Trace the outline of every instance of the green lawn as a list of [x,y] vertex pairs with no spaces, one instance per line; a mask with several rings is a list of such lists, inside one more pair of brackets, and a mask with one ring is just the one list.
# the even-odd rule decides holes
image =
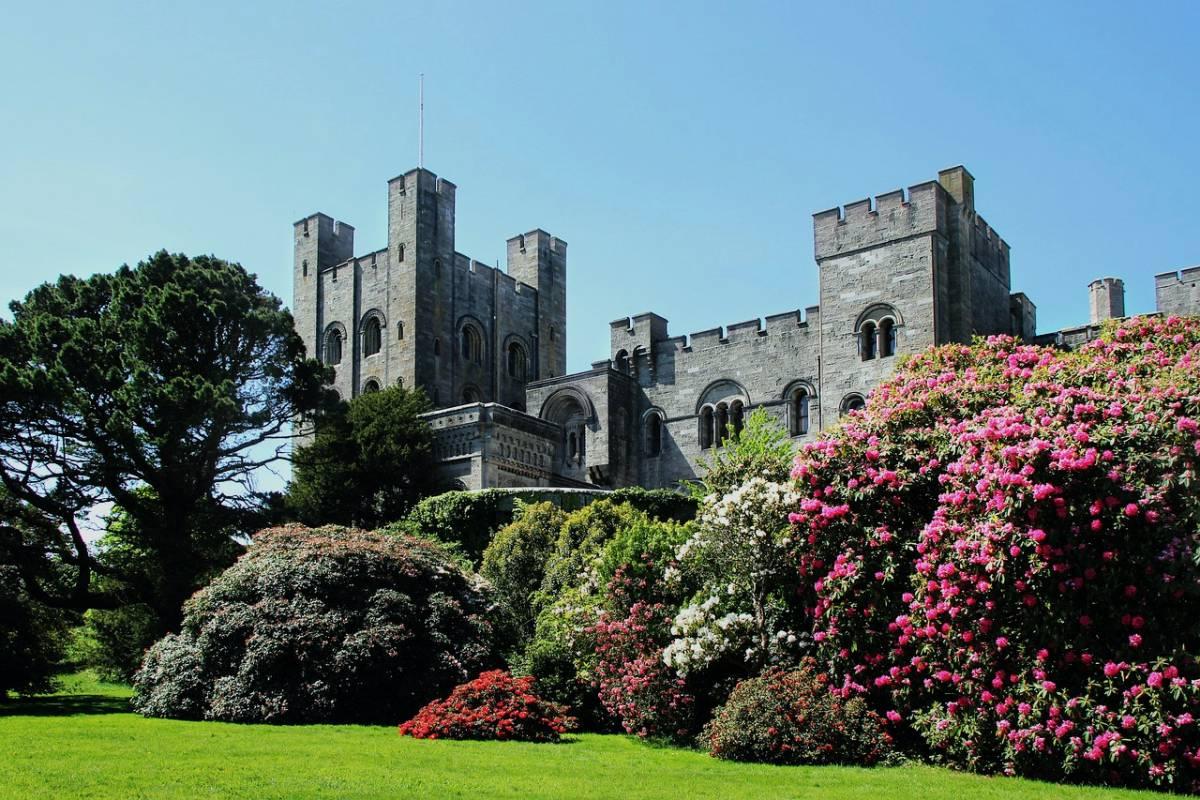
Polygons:
[[1012,779],[980,777],[922,766],[869,769],[841,768],[784,768],[721,762],[698,752],[650,746],[630,737],[583,735],[566,744],[428,742],[399,737],[393,728],[350,726],[277,727],[148,720],[127,712],[125,687],[100,684],[80,676],[69,679],[59,695],[0,705],[0,797],[33,798],[617,798],[631,800],[638,798],[884,798],[888,800],[947,798],[1147,798],[1161,795],[1052,785]]

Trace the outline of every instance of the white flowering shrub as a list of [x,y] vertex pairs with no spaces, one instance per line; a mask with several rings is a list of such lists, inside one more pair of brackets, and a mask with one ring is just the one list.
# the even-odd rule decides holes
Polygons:
[[722,496],[710,495],[704,499],[698,529],[676,552],[677,565],[663,573],[664,582],[700,587],[691,602],[680,609],[671,623],[672,640],[663,651],[663,661],[682,675],[735,659],[745,665],[737,671],[756,675],[764,665],[796,663],[807,641],[795,630],[802,627],[795,604],[787,602],[795,596],[798,574],[788,512],[797,500],[790,486],[755,476]]

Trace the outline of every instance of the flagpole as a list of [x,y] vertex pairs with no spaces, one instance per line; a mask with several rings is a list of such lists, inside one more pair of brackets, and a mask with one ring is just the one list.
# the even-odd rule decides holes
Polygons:
[[423,169],[424,134],[423,125],[424,112],[423,93],[423,72],[419,76],[419,150],[418,167]]

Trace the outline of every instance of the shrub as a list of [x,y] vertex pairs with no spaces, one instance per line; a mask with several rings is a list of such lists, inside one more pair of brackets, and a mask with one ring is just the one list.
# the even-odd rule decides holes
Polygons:
[[559,741],[560,735],[574,728],[574,720],[567,716],[563,707],[539,698],[534,692],[533,677],[515,678],[507,672],[495,670],[482,673],[474,680],[456,687],[446,699],[433,701],[424,707],[411,719],[399,726],[399,733],[417,738],[439,739],[510,740],[549,742]]
[[112,610],[92,609],[83,614],[83,625],[76,629],[72,656],[79,666],[93,669],[99,679],[110,682],[127,683],[137,671],[148,649],[161,634],[161,625],[153,609],[144,604],[133,604]]
[[1001,336],[970,346],[944,346],[914,357],[834,434],[806,447],[793,471],[801,497],[791,517],[805,546],[801,566],[820,650],[844,696],[867,695],[903,731],[908,725],[939,758],[976,769],[1196,790],[1200,788],[1200,675],[1195,656],[1200,646],[1200,496],[1196,487],[1200,435],[1200,319],[1137,318],[1106,327],[1100,339],[1072,353],[1025,345]]
[[696,517],[698,506],[697,498],[668,489],[646,489],[639,487],[625,487],[614,490],[605,498],[616,504],[627,504],[656,520],[683,523],[689,522]]
[[478,492],[452,491],[426,498],[415,505],[402,524],[394,527],[459,545],[465,555],[475,563],[479,561],[494,532],[513,520],[510,499],[504,492],[486,490]]
[[567,516],[554,505],[547,502],[524,507],[514,521],[497,533],[483,554],[480,572],[492,585],[497,600],[511,624],[517,646],[523,648],[533,634],[536,617],[532,605],[532,597],[542,583],[548,557],[552,551],[561,527]]
[[145,715],[273,723],[348,722],[371,723],[394,722],[493,662],[490,624],[485,620],[486,597],[434,542],[331,526],[317,529],[289,526],[260,532],[244,556],[186,604],[182,631],[161,641],[150,650],[134,681],[134,707]]
[[890,738],[883,730],[878,717],[869,710],[862,698],[843,699],[831,692],[827,676],[819,673],[813,659],[805,659],[800,668],[790,672],[774,669],[739,683],[705,729],[702,740],[713,756],[729,760],[763,762],[777,764],[829,764],[874,765],[890,750]]
[[67,633],[66,619],[64,613],[35,604],[23,589],[17,569],[7,566],[0,566],[0,703],[9,690],[22,694],[33,694],[51,691],[53,687],[53,676],[63,652]]

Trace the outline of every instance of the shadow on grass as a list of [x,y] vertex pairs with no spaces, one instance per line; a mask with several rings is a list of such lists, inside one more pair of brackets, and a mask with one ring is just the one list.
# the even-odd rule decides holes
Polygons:
[[0,703],[0,717],[11,716],[45,716],[50,717],[61,716],[94,715],[130,712],[129,698],[94,694],[73,694],[71,695],[51,695],[40,697],[28,697],[13,699]]

